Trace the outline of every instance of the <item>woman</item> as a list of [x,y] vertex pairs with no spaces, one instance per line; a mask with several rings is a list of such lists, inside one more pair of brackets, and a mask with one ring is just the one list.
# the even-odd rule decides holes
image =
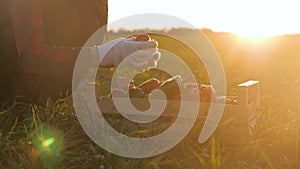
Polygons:
[[[89,0],[85,1],[79,0],[28,0],[24,1],[16,0],[11,0],[10,6],[16,45],[18,56],[17,58],[19,66],[22,70],[18,74],[17,86],[13,87],[20,90],[16,94],[26,91],[26,95],[31,95],[37,97],[51,95],[56,96],[61,92],[71,88],[71,84],[72,74],[75,62],[81,48],[89,37],[96,31],[107,24],[107,17],[108,13],[107,0]],[[147,65],[143,65],[143,68],[154,65],[159,58],[159,54],[157,50],[157,43],[154,41],[138,42],[133,39],[118,39],[116,44],[105,58],[102,66],[116,66],[127,56],[131,53],[138,50],[150,48],[154,49],[145,54],[150,57],[143,57],[149,61]],[[90,47],[90,50],[96,50],[101,53],[101,49],[111,45],[101,45],[103,46]]]

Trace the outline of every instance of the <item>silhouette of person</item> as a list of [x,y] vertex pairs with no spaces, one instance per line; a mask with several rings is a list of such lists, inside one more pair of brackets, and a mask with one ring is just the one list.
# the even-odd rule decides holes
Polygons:
[[[2,27],[1,33],[1,53],[0,57],[1,61],[1,79],[7,82],[1,84],[0,91],[6,95],[27,95],[35,97],[48,96],[58,96],[59,93],[71,88],[72,74],[75,62],[79,53],[87,39],[96,31],[107,24],[108,12],[107,0],[29,0],[25,1],[15,0],[4,0],[2,7],[4,10],[0,23]],[[129,39],[121,38],[107,44],[96,46],[91,46],[90,50],[100,52],[106,47],[113,47],[100,65],[104,67],[116,66],[126,57],[131,53],[138,50],[153,49],[143,53],[144,64],[135,63],[137,69],[145,69],[155,65],[160,55],[157,49],[157,42],[152,40],[143,42],[134,41],[134,38]]]

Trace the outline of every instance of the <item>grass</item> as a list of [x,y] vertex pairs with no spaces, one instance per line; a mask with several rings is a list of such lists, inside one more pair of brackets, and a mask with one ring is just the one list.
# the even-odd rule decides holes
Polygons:
[[206,143],[202,145],[197,143],[198,130],[195,130],[177,146],[171,150],[161,155],[152,158],[138,159],[123,158],[105,151],[91,141],[82,129],[74,113],[72,105],[69,101],[70,98],[66,97],[54,101],[50,99],[43,101],[39,104],[33,104],[22,102],[22,98],[17,98],[2,105],[0,112],[0,168],[127,168],[209,168],[213,169],[228,168],[247,168],[251,169],[256,168],[261,169],[266,168],[275,169],[284,168],[295,169],[299,167],[299,161],[297,162],[295,158],[296,133],[296,129],[299,128],[300,120],[291,110],[287,110],[285,106],[280,99],[270,102],[270,100],[262,100],[261,106],[257,112],[259,116],[255,130],[250,142],[244,145],[232,145],[230,146],[222,145],[222,128]]

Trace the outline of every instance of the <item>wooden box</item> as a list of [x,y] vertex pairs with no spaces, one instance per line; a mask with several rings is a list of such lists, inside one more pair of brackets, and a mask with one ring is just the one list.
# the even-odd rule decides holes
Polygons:
[[[221,144],[232,145],[240,144],[244,144],[248,142],[252,134],[252,130],[254,129],[256,121],[256,110],[259,103],[259,81],[251,80],[237,85],[237,91],[236,102],[229,104],[225,104],[225,108],[222,117],[221,121],[216,131],[218,133],[220,133]],[[101,97],[98,104],[104,117],[109,116],[118,119],[123,119],[129,121],[126,119],[116,111],[112,98],[106,97]],[[180,105],[180,101],[174,101],[168,101],[168,105],[169,111],[162,114],[161,120],[156,121],[155,126],[162,126],[168,123],[172,123],[177,118],[190,118],[188,117],[177,117],[177,114],[171,113],[175,110],[178,109],[178,105]],[[200,128],[200,130],[197,130],[199,136],[201,128],[204,122],[207,118],[207,113],[210,107],[210,103],[200,103],[200,107],[196,122],[193,128]],[[144,100],[136,98],[131,99],[131,103],[138,106],[143,106],[145,102]],[[136,114],[132,114],[132,116],[136,116]],[[163,128],[167,129],[168,127]]]

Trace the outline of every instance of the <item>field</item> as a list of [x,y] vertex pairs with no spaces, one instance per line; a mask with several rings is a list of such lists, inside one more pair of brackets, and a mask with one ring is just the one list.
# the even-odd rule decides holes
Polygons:
[[[223,63],[227,81],[227,90],[229,94],[233,92],[236,84],[252,79],[260,81],[260,105],[256,111],[258,118],[254,133],[249,143],[241,145],[233,145],[229,146],[222,144],[222,127],[217,131],[209,141],[204,144],[197,143],[198,129],[193,130],[178,146],[163,154],[152,158],[136,159],[121,157],[110,153],[102,149],[87,136],[80,125],[73,108],[70,97],[64,95],[59,99],[41,98],[38,104],[25,101],[26,97],[17,97],[1,104],[0,111],[0,168],[98,168],[102,169],[110,168],[114,169],[145,168],[163,169],[167,168],[226,169],[298,169],[300,165],[300,100],[300,81],[298,72],[300,72],[300,47],[300,35],[286,35],[274,37],[260,42],[255,42],[243,40],[229,33],[217,33],[207,29],[202,30],[214,45]],[[108,94],[107,82],[102,79],[111,77],[113,70],[109,69],[103,69],[99,71],[106,76],[99,79],[102,87],[100,91],[101,96]],[[193,36],[195,30],[175,29],[173,33],[189,36]],[[196,67],[200,69],[199,82],[208,83],[206,72],[202,66]],[[137,79],[136,83],[148,78],[149,74],[143,74]],[[142,130],[132,133],[141,138],[145,135]],[[123,124],[119,128],[126,130],[130,128]],[[138,32],[121,32],[130,35]],[[118,124],[117,120],[111,123]],[[180,48],[175,49],[180,53]]]

